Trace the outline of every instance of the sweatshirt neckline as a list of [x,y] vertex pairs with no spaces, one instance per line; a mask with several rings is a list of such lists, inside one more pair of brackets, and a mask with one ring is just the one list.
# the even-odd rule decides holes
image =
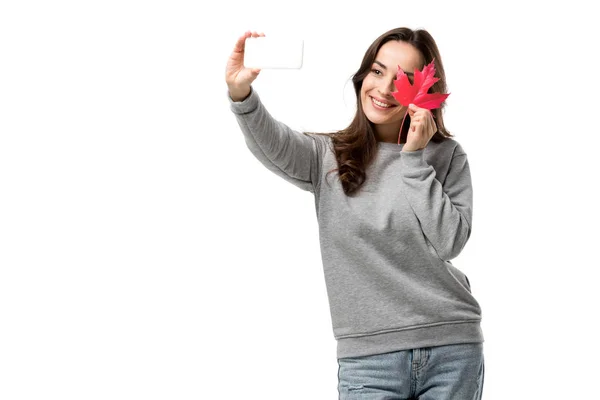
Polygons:
[[378,141],[377,144],[379,150],[392,151],[398,152],[402,151],[404,144],[399,144],[395,143],[385,142]]

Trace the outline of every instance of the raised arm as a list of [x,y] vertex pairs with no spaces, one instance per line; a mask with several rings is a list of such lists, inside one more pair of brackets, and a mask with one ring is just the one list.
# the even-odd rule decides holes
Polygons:
[[228,61],[226,73],[226,79],[231,107],[232,111],[235,115],[245,138],[248,147],[256,158],[267,168],[286,180],[305,190],[313,192],[318,180],[318,160],[316,139],[310,135],[294,131],[286,125],[274,119],[267,111],[251,84],[258,76],[260,70],[244,68],[243,62],[245,43],[246,38],[265,35],[249,32],[245,32],[238,40]]

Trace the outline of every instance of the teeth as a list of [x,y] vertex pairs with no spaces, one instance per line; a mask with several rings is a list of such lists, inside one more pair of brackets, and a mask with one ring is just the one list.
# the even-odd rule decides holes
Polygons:
[[381,107],[387,108],[391,107],[391,105],[377,101],[375,98],[372,98],[372,101],[377,105]]

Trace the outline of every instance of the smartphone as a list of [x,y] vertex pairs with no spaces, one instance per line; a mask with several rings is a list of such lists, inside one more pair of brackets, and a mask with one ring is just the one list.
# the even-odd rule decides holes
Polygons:
[[301,69],[303,62],[303,55],[304,43],[303,39],[287,37],[271,37],[266,36],[262,37],[253,37],[247,38],[245,42],[244,65],[247,68],[272,69]]

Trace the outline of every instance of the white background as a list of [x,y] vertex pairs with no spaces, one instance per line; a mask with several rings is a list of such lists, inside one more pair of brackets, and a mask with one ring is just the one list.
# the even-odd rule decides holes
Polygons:
[[0,6],[0,397],[4,399],[337,399],[337,361],[321,261],[313,197],[266,170],[249,152],[227,102],[224,67],[236,39],[247,29],[274,35],[291,34],[305,38],[304,67],[296,71],[263,71],[254,85],[271,114],[294,128],[325,132],[346,127],[354,112],[350,79],[370,43],[383,32],[398,26],[429,29],[440,47],[451,93],[445,115],[446,124],[469,155],[474,188],[474,217],[472,238],[454,264],[468,275],[483,312],[486,368],[484,400],[589,398],[597,387],[598,337],[598,180],[598,78],[596,14],[582,0],[532,6],[526,1],[489,3],[373,1],[223,2],[121,1],[4,1]]

